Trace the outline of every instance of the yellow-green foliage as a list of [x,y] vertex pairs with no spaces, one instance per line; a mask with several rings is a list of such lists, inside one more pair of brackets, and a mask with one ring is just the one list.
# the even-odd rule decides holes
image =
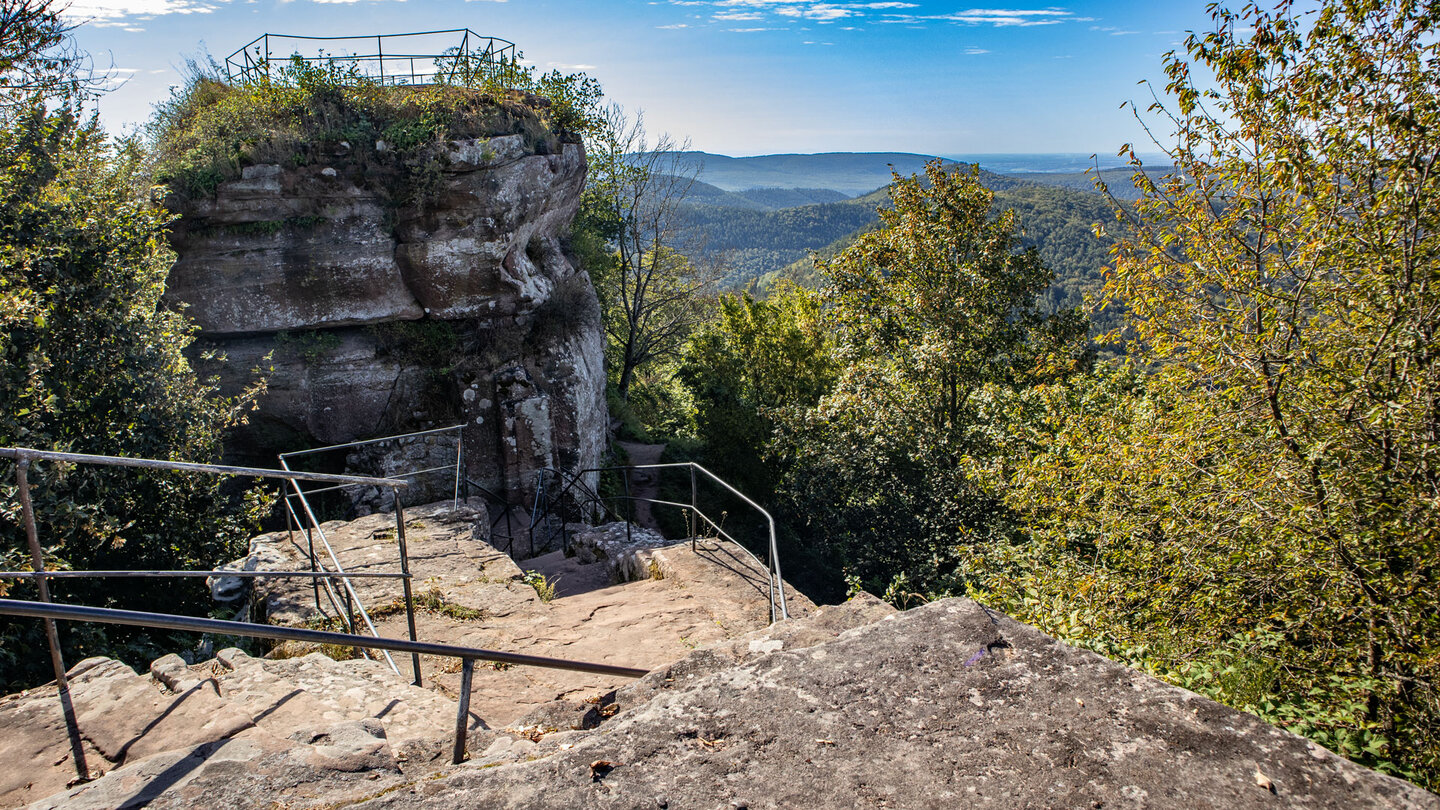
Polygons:
[[[311,66],[297,59],[275,72],[275,78],[237,85],[201,74],[159,108],[147,131],[153,146],[152,169],[154,179],[186,198],[211,195],[219,183],[239,177],[242,166],[265,163],[300,166],[342,155],[364,168],[368,180],[397,175],[401,180],[420,181],[435,171],[439,145],[450,139],[520,133],[541,151],[554,150],[561,140],[574,140],[585,127],[601,92],[594,81],[578,74],[566,76],[555,73],[537,78],[522,69],[506,72],[503,86],[492,80],[477,79],[473,84],[444,84],[410,87],[383,86],[351,70]],[[402,185],[402,194],[417,192]]]

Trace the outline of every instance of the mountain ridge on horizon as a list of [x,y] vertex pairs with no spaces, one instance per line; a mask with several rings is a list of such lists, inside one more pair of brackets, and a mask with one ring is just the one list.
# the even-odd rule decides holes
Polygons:
[[1101,159],[1092,153],[1001,153],[940,156],[905,152],[851,152],[789,153],[735,157],[698,150],[680,152],[681,159],[698,163],[698,179],[725,191],[743,191],[766,188],[807,189],[828,189],[854,196],[866,194],[891,182],[892,170],[904,176],[923,172],[926,163],[938,158],[949,164],[979,164],[982,169],[998,174],[1034,177],[1055,174],[1078,174],[1098,164],[1107,171],[1126,165],[1117,158]]

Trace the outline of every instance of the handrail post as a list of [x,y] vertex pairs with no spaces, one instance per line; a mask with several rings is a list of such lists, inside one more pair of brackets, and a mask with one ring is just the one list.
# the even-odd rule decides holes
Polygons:
[[[396,524],[402,574],[404,574],[402,581],[409,636],[411,641],[416,641],[417,637],[412,587],[408,559],[408,554],[403,509],[398,490],[391,488],[394,500]],[[414,686],[423,686],[419,653],[412,653],[412,663],[414,674]]]
[[691,487],[691,511],[688,516],[690,524],[690,533],[693,552],[696,548],[698,529],[698,519],[697,517],[698,509],[697,486],[695,469],[692,462],[689,467],[689,471]]
[[456,437],[457,444],[456,449],[455,483],[454,498],[452,505],[452,511],[458,510],[458,503],[460,494],[462,474],[463,434],[463,430],[456,430]]
[[452,764],[460,765],[465,759],[469,720],[469,709],[473,680],[475,659],[467,656],[462,658],[462,675],[453,751],[452,758]]
[[624,471],[623,479],[626,502],[628,507],[628,515],[626,521],[626,536],[627,544],[632,542],[632,527],[635,515],[635,507],[634,502],[631,496],[630,479],[634,466],[627,466]]
[[[46,618],[43,622],[75,769],[79,781],[89,781],[90,775],[67,678],[65,666],[54,619]],[[46,577],[42,550],[40,546],[28,481],[28,469],[32,460],[23,456],[17,460],[16,473],[18,495],[21,506],[27,541],[32,560],[32,570],[38,575],[34,577],[42,603],[52,602]]]

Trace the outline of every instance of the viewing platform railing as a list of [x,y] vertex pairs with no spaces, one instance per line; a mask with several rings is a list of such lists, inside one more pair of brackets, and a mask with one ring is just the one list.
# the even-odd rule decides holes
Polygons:
[[283,80],[282,68],[296,59],[309,66],[327,69],[353,69],[357,75],[384,85],[420,85],[453,83],[480,78],[504,78],[505,72],[517,68],[519,55],[514,43],[497,37],[481,35],[467,28],[446,30],[366,36],[343,36],[321,37],[266,33],[232,53],[225,61],[227,78],[232,84]]

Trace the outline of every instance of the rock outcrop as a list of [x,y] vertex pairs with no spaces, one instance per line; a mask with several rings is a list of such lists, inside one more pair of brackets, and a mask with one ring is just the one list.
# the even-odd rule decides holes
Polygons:
[[281,790],[289,807],[438,808],[680,808],[879,807],[1440,808],[1440,798],[1411,784],[1365,769],[1297,736],[1096,655],[1075,649],[966,599],[945,600],[900,614],[863,594],[850,602],[702,648],[611,693],[541,705],[506,728],[471,730],[469,762],[414,768],[395,755],[381,723],[350,719],[328,735],[305,731],[287,737],[238,734],[232,757],[216,742],[158,755],[32,805],[37,808],[119,807],[139,795],[153,808],[268,807]]
[[581,145],[537,135],[526,121],[517,133],[457,140],[436,151],[420,176],[384,162],[384,142],[362,149],[343,143],[327,161],[300,166],[268,164],[246,166],[238,179],[220,183],[212,197],[180,200],[171,244],[179,256],[168,281],[168,300],[183,306],[200,327],[199,350],[223,355],[224,361],[201,369],[218,373],[226,391],[236,391],[254,379],[254,369],[267,369],[268,388],[249,424],[230,444],[232,458],[273,465],[275,451],[337,443],[463,422],[466,472],[480,484],[514,492],[517,503],[537,467],[597,467],[606,428],[601,334],[595,290],[566,253],[567,232],[578,207],[587,167]]

